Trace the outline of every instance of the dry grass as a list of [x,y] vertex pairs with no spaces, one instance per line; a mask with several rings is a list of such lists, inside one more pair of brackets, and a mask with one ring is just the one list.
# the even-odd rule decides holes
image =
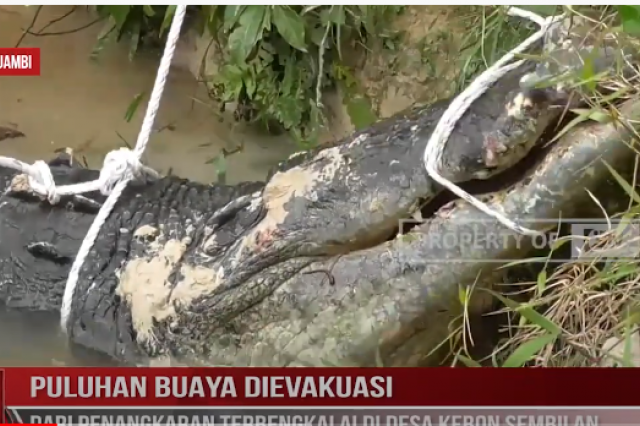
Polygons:
[[[529,365],[542,366],[600,366],[610,360],[611,354],[602,349],[606,342],[612,339],[624,339],[625,331],[637,321],[635,312],[640,303],[640,269],[637,260],[618,260],[611,262],[604,262],[602,256],[587,251],[584,258],[563,264],[554,270],[544,282],[544,290],[541,291],[539,283],[533,283],[526,290],[530,297],[528,304],[549,321],[557,326],[560,331],[556,340],[542,349],[529,361]],[[521,320],[517,313],[507,308],[512,320],[512,325],[506,330],[509,336],[503,344],[495,350],[499,353],[510,353],[527,342],[540,336],[546,331],[535,324]],[[613,230],[601,236],[592,250],[613,249],[622,243],[621,238]],[[622,363],[617,358],[615,362]]]

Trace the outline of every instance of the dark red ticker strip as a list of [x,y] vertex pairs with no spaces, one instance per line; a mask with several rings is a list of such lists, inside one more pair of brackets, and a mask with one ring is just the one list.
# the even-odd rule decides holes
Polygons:
[[98,368],[53,367],[49,368],[4,368],[5,383],[12,389],[5,397],[7,406],[65,406],[69,407],[96,406],[299,406],[510,406],[640,406],[640,393],[636,391],[640,376],[640,369],[582,369],[560,368],[556,369],[444,368],[256,368]]

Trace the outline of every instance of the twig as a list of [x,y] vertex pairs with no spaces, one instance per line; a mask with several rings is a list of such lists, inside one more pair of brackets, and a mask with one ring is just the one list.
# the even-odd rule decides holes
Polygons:
[[41,5],[37,7],[37,8],[30,24],[23,32],[21,36],[14,47],[18,48],[26,36],[34,26],[43,7],[42,5]]
[[323,273],[329,281],[329,285],[334,286],[335,284],[335,278],[331,271],[327,269],[315,269],[301,273],[305,275],[317,273]]
[[325,46],[331,26],[331,24],[327,23],[325,31],[319,50],[318,58],[319,64],[318,71],[318,75],[316,87],[316,104],[318,108],[323,108],[322,100],[322,96],[321,87],[323,79],[323,75]]
[[[304,275],[319,273],[324,273],[329,282],[329,285],[334,286],[336,282],[335,275],[334,277],[333,270],[338,262],[344,255],[343,253],[337,255],[332,265],[328,268],[313,269],[308,271],[300,272]],[[324,278],[321,282],[322,283],[324,282]]]
[[131,149],[131,146],[125,138],[117,131],[115,131],[116,134],[121,140],[125,145],[127,148]]
[[72,6],[71,10],[59,17],[52,20],[47,24],[38,31],[40,32],[44,31],[47,28],[56,23],[61,21],[69,16],[76,10],[77,6]]
[[24,31],[28,34],[35,36],[54,36],[70,34],[78,32],[88,28],[104,20],[105,18],[101,17],[89,23],[74,29],[56,32],[39,32],[35,33],[28,30]]

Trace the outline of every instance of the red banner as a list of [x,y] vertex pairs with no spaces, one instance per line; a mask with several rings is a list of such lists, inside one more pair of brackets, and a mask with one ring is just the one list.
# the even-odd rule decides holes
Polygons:
[[40,48],[0,48],[0,76],[39,76],[41,71],[41,65]]
[[0,422],[5,423],[7,422],[7,414],[5,402],[5,394],[4,369],[0,369]]
[[633,391],[640,378],[640,369],[527,369],[375,368],[83,368],[6,368],[5,372],[6,406],[68,407],[99,406],[295,406],[551,406],[640,406],[640,395]]

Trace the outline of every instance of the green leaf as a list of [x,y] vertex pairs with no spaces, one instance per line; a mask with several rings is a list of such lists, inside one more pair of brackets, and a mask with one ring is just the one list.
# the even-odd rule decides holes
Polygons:
[[589,119],[590,119],[597,122],[601,124],[606,124],[612,122],[614,118],[613,117],[610,113],[604,110],[600,109],[601,110],[596,110],[592,111],[589,115]]
[[329,9],[325,9],[321,11],[320,17],[323,27],[326,27],[326,25],[334,24],[340,26],[344,25],[346,21],[346,15],[345,17],[344,7],[339,5],[334,5]]
[[284,75],[282,80],[281,89],[281,93],[285,96],[295,96],[298,81],[299,71],[297,64],[294,57],[290,56],[287,60],[284,70]]
[[233,28],[234,28],[243,12],[247,6],[239,5],[238,6],[232,5],[226,5],[224,10],[223,25],[223,29],[225,33],[228,32]]
[[488,292],[498,299],[506,306],[519,314],[531,323],[540,327],[552,334],[557,335],[561,333],[561,328],[529,306],[522,304],[522,305],[510,299],[505,297],[498,293],[489,289],[482,289]]
[[205,164],[212,164],[216,172],[217,178],[217,183],[224,184],[226,181],[227,167],[227,163],[224,152],[221,153],[213,157],[212,157],[205,161]]
[[538,296],[542,296],[546,289],[547,279],[547,274],[545,269],[542,269],[538,275],[537,280],[537,284]]
[[135,20],[132,24],[132,28],[130,29],[131,35],[130,42],[129,55],[129,61],[133,61],[140,43],[141,31],[141,25],[139,20]]
[[632,224],[633,220],[635,217],[635,215],[625,214],[627,215],[623,215],[617,225],[614,233],[616,237],[620,237],[628,228],[629,225]]
[[233,30],[228,39],[228,47],[230,52],[236,63],[243,63],[249,55],[262,35],[263,28],[262,27],[266,9],[265,6],[247,6],[239,19],[237,27]]
[[159,33],[161,37],[164,33],[170,26],[177,6],[175,5],[169,5],[166,10],[165,13],[159,32]]
[[263,20],[263,24],[262,26],[263,30],[269,31],[271,28],[272,22],[271,24],[271,19],[272,9],[270,8],[266,8]]
[[592,92],[594,92],[596,88],[597,84],[593,78],[595,74],[592,55],[588,55],[588,56],[584,58],[584,65],[581,74],[581,79],[586,82],[585,84],[588,89]]
[[587,121],[588,117],[581,115],[579,115],[573,119],[561,129],[561,131],[556,134],[549,143],[550,144],[558,140],[568,132],[579,124],[585,121]]
[[121,30],[129,14],[131,6],[129,5],[110,5],[105,7],[110,15],[114,20],[117,26],[118,30]]
[[309,36],[310,39],[312,43],[318,46],[321,46],[326,31],[326,27],[322,26],[318,26],[310,29]]
[[458,293],[458,298],[461,306],[465,306],[467,302],[467,288],[465,287],[459,286]]
[[376,26],[376,17],[375,10],[377,10],[375,6],[373,6],[369,11],[369,12],[373,12],[375,13],[367,13],[363,15],[364,17],[363,24],[367,33],[374,34],[375,34]]
[[632,89],[630,88],[632,87],[626,86],[606,96],[604,96],[600,99],[600,103],[608,103],[616,100],[620,98]]
[[520,345],[504,362],[502,366],[507,368],[522,367],[530,360],[541,350],[550,343],[554,342],[557,337],[557,335],[550,333],[545,334],[527,341]]
[[206,19],[205,20],[204,25],[208,30],[209,34],[213,36],[217,40],[218,34],[219,36],[219,31],[223,24],[225,8],[227,6],[213,5],[209,5],[207,6],[203,6],[203,15]]
[[[633,339],[637,334],[637,330],[631,323],[627,321],[624,330],[624,341],[623,354],[622,359],[623,367],[635,367],[634,362],[632,350],[633,343]],[[628,319],[630,315],[630,309],[627,307],[625,315],[625,318]]]
[[513,56],[517,59],[524,59],[541,62],[545,60],[545,57],[541,55],[537,54],[525,53],[517,53]]
[[152,6],[148,5],[143,5],[143,10],[145,14],[146,15],[150,17],[154,16],[155,15],[155,11],[154,11]]
[[640,7],[631,5],[618,5],[617,8],[622,21],[623,31],[630,34],[640,34]]
[[557,250],[563,246],[568,242],[571,241],[571,238],[567,237],[560,237],[554,241],[551,247],[551,251],[553,252]]
[[304,52],[308,52],[305,43],[305,25],[303,19],[294,11],[287,6],[274,6],[272,20],[280,35],[286,40],[288,44],[297,49]]
[[214,165],[215,170],[216,168],[217,182],[221,184],[226,184],[227,168],[227,163],[224,155],[218,155]]
[[594,108],[592,109],[584,109],[576,108],[571,111],[578,115],[564,126],[548,143],[548,145],[558,140],[568,132],[579,124],[585,121],[590,120],[605,124],[613,120],[611,114],[601,109]]
[[229,64],[224,66],[223,66],[220,72],[220,76],[224,83],[225,88],[223,101],[229,102],[230,101],[235,101],[240,94],[243,88],[243,82],[244,72],[237,66]]
[[302,109],[301,104],[296,97],[290,96],[282,97],[282,96],[275,99],[275,109],[279,114],[279,118],[281,122],[286,129],[291,129],[300,125],[302,118]]
[[347,112],[355,129],[359,130],[369,126],[376,122],[377,118],[373,110],[371,103],[368,98],[361,96],[355,96],[347,98],[346,102]]
[[578,115],[585,120],[591,120],[599,122],[597,123],[605,124],[609,123],[613,120],[613,116],[605,110],[598,108],[584,109],[586,108],[575,108],[570,111]]
[[140,92],[142,93],[137,94],[129,105],[126,111],[124,118],[126,122],[130,122],[135,114],[137,110],[144,95],[144,92]]
[[[265,42],[261,42],[263,43],[260,43],[260,49],[258,52],[258,56],[261,60],[260,66],[261,65],[267,65],[272,63],[274,58],[272,53],[269,48],[264,48],[269,44]],[[285,78],[286,76],[286,70],[285,72]]]
[[90,60],[96,61],[98,57],[109,41],[112,41],[117,36],[116,25],[113,17],[110,17],[108,21],[104,26],[97,38],[97,40],[90,54]]
[[614,330],[618,329],[622,327],[627,328],[636,326],[640,324],[640,306],[630,306],[627,310],[627,314],[624,319],[624,320],[619,323],[614,329]]
[[[573,78],[577,81],[570,82],[570,88],[578,88],[584,85],[588,89],[591,87],[597,87],[597,83],[604,81],[610,76],[610,71],[606,70],[596,74],[591,75],[586,78]],[[571,76],[571,73],[566,74]]]
[[622,279],[635,275],[638,271],[636,265],[632,264],[618,265],[615,271],[606,271],[598,272],[597,275],[600,280],[605,283],[614,283]]
[[602,160],[605,165],[609,170],[609,171],[613,176],[622,189],[626,191],[629,196],[633,199],[635,203],[640,203],[640,196],[628,182],[610,165],[606,161]]
[[457,353],[456,358],[458,359],[467,367],[474,367],[474,368],[478,367],[482,367],[479,363],[463,355]]

